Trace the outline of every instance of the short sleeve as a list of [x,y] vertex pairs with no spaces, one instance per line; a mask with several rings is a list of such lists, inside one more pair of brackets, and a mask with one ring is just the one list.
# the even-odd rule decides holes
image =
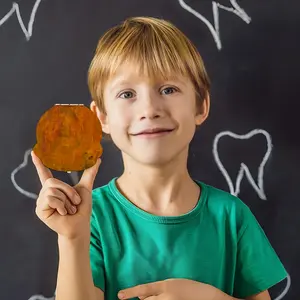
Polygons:
[[103,255],[100,236],[99,226],[97,220],[97,219],[94,214],[94,212],[92,212],[90,226],[91,230],[90,243],[90,261],[93,279],[93,280],[95,287],[100,288],[103,292],[105,288],[105,279],[104,268]]
[[242,224],[238,233],[237,255],[235,281],[234,286],[234,296],[243,299],[252,295],[254,295],[268,289],[287,277],[287,273],[279,258],[266,236],[262,228],[248,207],[244,204],[241,215],[242,219]]

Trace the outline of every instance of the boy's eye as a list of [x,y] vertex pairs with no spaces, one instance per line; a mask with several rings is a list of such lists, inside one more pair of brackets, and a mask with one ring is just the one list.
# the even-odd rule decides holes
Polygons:
[[[124,92],[119,95],[119,97],[124,99],[128,99],[132,98],[133,94],[131,91],[126,91]],[[122,97],[123,96],[125,97]]]
[[[125,99],[129,99],[133,98],[134,94],[133,92],[129,91],[124,91],[126,92],[122,92],[119,96],[121,98]],[[174,93],[174,91],[178,91],[173,87],[168,87],[164,89],[160,92],[165,95],[166,95]]]
[[175,91],[176,91],[176,89],[172,87],[168,87],[164,89],[163,88],[162,93],[166,95],[171,94]]

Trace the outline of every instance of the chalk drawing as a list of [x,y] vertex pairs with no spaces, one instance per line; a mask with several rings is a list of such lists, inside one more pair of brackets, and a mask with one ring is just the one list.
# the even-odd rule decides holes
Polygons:
[[47,298],[42,295],[35,295],[31,296],[28,300],[55,300],[55,296],[53,297]]
[[11,10],[2,18],[0,20],[0,27],[7,21],[11,18],[14,13],[16,14],[19,24],[27,40],[28,41],[29,41],[32,35],[33,31],[33,27],[35,19],[36,14],[39,6],[41,2],[41,0],[36,0],[31,13],[27,28],[25,27],[20,11],[19,4],[15,2],[13,2]]
[[211,33],[214,39],[217,46],[218,50],[222,49],[221,37],[220,36],[219,13],[219,9],[222,9],[232,13],[236,15],[248,24],[251,22],[251,19],[245,11],[237,4],[236,0],[229,0],[232,6],[233,7],[229,7],[222,5],[215,1],[212,1],[212,9],[213,13],[214,25],[213,25],[201,14],[190,6],[183,0],[178,0],[181,7],[195,16],[199,19],[207,26]]
[[17,173],[28,165],[28,158],[30,155],[32,149],[25,150],[23,162],[12,171],[11,176],[11,180],[15,188],[22,194],[29,198],[33,199],[37,199],[38,197],[38,195],[34,193],[24,190],[16,181],[15,177]]
[[[221,172],[225,178],[229,187],[230,193],[236,196],[240,193],[240,187],[241,181],[245,175],[249,182],[262,200],[266,200],[267,198],[265,193],[263,184],[264,168],[267,161],[271,153],[272,149],[272,143],[270,134],[266,131],[261,129],[254,129],[248,133],[243,135],[236,134],[232,132],[228,131],[221,132],[218,134],[216,136],[213,143],[213,155],[216,163]],[[262,134],[266,139],[267,145],[267,149],[262,161],[258,169],[257,185],[251,174],[247,165],[242,162],[240,165],[240,169],[237,176],[234,187],[233,181],[230,177],[227,171],[221,161],[219,156],[218,149],[218,144],[221,138],[225,136],[229,136],[235,139],[243,140],[248,139],[258,134]]]
[[[21,169],[25,168],[28,164],[28,157],[29,157],[32,150],[31,148],[27,150],[26,150],[24,154],[24,158],[22,163],[13,170],[11,174],[11,180],[15,188],[22,194],[29,198],[33,199],[37,199],[38,197],[38,195],[34,193],[25,190],[17,183],[16,179],[16,175]],[[68,172],[70,177],[73,184],[74,185],[76,185],[79,181],[79,177],[78,172]],[[31,162],[31,157],[30,160]]]
[[288,292],[291,286],[291,278],[289,274],[288,275],[286,280],[287,282],[285,289],[283,291],[278,297],[274,298],[274,300],[280,300],[284,298],[284,297]]
[[[270,156],[272,149],[272,140],[270,134],[266,131],[262,129],[255,129],[246,134],[241,135],[234,133],[230,131],[224,131],[217,134],[214,140],[213,145],[213,155],[216,163],[222,174],[225,178],[229,188],[231,194],[237,196],[240,192],[240,185],[242,180],[245,174],[249,182],[262,200],[266,200],[267,198],[264,189],[263,181],[264,179],[264,168],[266,163]],[[267,145],[265,154],[258,168],[257,183],[256,183],[251,174],[246,164],[242,162],[234,185],[232,180],[220,159],[218,150],[218,146],[220,139],[226,136],[236,139],[240,140],[244,140],[249,139],[258,134],[262,134],[266,139],[266,145]],[[276,298],[273,300],[281,300],[288,292],[290,288],[291,284],[291,278],[289,273],[286,280],[287,281],[286,286],[282,293]]]

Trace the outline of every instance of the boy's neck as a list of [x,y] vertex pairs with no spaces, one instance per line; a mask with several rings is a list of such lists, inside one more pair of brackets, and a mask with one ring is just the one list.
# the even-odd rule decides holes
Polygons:
[[140,208],[150,213],[167,216],[168,215],[180,215],[188,212],[194,208],[198,201],[200,192],[200,188],[193,180],[190,176],[187,169],[187,158],[182,157],[163,166],[157,167],[143,165],[125,159],[124,164],[124,172],[117,181],[117,184],[120,191],[127,199]]

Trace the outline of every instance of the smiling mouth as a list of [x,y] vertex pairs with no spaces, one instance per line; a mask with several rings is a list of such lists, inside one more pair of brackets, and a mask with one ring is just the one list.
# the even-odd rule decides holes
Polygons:
[[159,136],[163,136],[168,134],[174,130],[175,129],[163,129],[159,130],[155,130],[151,131],[151,130],[143,132],[137,134],[133,134],[133,136],[150,137]]

